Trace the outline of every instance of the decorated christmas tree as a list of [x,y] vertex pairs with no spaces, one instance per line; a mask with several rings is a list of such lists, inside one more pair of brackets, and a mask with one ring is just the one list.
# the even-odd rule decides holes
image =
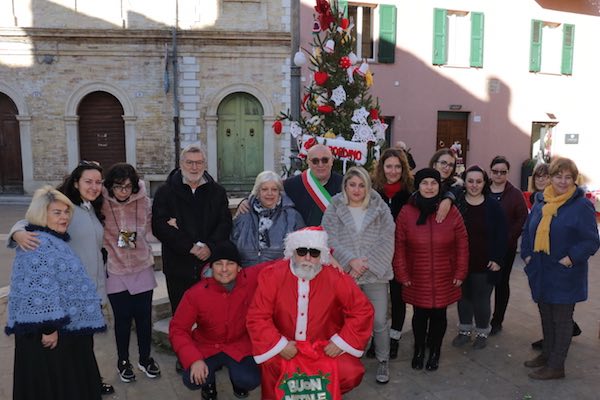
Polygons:
[[339,8],[337,0],[316,0],[315,17],[313,24],[313,41],[310,49],[303,49],[294,56],[294,63],[300,67],[309,61],[310,79],[301,102],[301,116],[295,121],[290,114],[282,112],[273,126],[275,133],[280,134],[283,128],[282,121],[289,121],[289,132],[298,141],[299,157],[306,158],[306,150],[318,142],[328,145],[337,160],[335,164],[336,169],[343,170],[354,164],[363,165],[370,170],[373,160],[378,157],[379,145],[383,143],[387,126],[380,117],[379,105],[368,92],[374,80],[366,60],[359,60],[355,54],[356,40],[353,34],[354,22],[346,17],[348,10]]

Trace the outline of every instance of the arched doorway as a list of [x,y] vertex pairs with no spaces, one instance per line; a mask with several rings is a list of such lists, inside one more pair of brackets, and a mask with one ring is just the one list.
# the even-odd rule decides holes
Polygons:
[[237,92],[229,95],[220,103],[217,111],[218,119],[217,149],[218,153],[218,181],[226,187],[228,191],[249,191],[252,187],[257,174],[263,170],[263,129],[263,109],[259,101],[253,96],[247,93]]
[[0,92],[0,193],[23,193],[23,176],[21,154],[20,132],[19,125],[17,120],[18,110],[15,104],[9,97]]
[[77,112],[79,119],[79,154],[80,160],[98,161],[105,170],[115,163],[126,161],[125,136],[125,130],[123,118],[124,110],[118,99],[111,94],[103,91],[95,91],[85,96],[79,104]]

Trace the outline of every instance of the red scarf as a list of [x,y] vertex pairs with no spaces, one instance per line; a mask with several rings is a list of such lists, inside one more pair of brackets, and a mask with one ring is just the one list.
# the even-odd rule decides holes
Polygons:
[[397,181],[396,183],[388,184],[389,183],[384,184],[383,189],[385,196],[389,199],[393,198],[396,194],[402,190],[402,185],[401,181]]

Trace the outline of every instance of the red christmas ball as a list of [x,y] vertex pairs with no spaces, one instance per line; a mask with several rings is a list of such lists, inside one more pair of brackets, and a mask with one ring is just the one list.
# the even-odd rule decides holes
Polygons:
[[342,18],[340,24],[341,28],[345,30],[346,29],[348,28],[349,24],[349,20],[346,18]]
[[372,120],[375,120],[379,119],[378,109],[371,109],[370,112],[370,116]]
[[350,67],[352,64],[350,58],[346,56],[342,56],[339,61],[339,65],[342,69],[346,69]]
[[281,134],[282,130],[282,124],[280,120],[275,120],[272,126],[274,133],[278,135]]

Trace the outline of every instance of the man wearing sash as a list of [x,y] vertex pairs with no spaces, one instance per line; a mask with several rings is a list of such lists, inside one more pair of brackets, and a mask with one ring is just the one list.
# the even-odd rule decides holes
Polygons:
[[329,204],[331,197],[341,191],[342,175],[332,171],[333,161],[333,156],[329,148],[322,144],[316,144],[308,150],[307,156],[307,160],[309,168],[299,175],[289,178],[284,181],[284,188],[285,192],[295,204],[295,208],[300,212],[307,226],[317,226],[321,224],[323,213]]

